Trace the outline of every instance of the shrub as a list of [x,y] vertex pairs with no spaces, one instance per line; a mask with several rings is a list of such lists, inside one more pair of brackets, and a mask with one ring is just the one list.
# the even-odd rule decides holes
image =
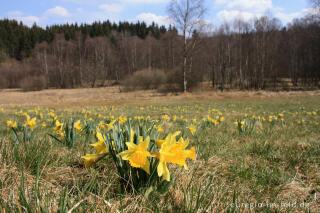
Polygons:
[[27,77],[20,81],[20,88],[24,91],[38,91],[42,90],[46,88],[46,78],[45,80],[44,76],[33,76],[31,77]]
[[151,70],[153,71],[147,70],[142,70],[136,72],[121,83],[127,91],[140,90],[156,89],[160,87],[165,81],[166,77],[165,73],[161,70]]
[[[175,67],[174,69],[170,70],[168,74],[166,76],[166,80],[165,84],[161,86],[158,90],[158,91],[163,93],[174,92],[182,92],[184,89],[183,74],[181,68],[182,67]],[[187,87],[188,91],[189,91],[196,87],[202,80],[202,76],[195,72],[192,72],[187,74]]]
[[187,75],[187,79],[188,83],[187,88],[188,86],[188,90],[192,90],[191,91],[199,86],[200,83],[202,82],[203,78],[202,74],[198,72],[196,72],[195,70],[193,71]]
[[19,65],[9,62],[7,64],[3,63],[0,66],[0,87],[5,88],[17,88],[18,86],[18,84],[21,78],[23,73],[19,67]]
[[165,93],[174,92],[178,92],[183,91],[183,76],[181,70],[177,67],[168,72],[166,76],[166,79],[165,84],[158,88],[158,92]]

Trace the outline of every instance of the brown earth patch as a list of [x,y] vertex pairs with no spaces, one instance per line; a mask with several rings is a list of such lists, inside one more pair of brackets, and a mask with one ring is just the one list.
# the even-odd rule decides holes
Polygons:
[[320,96],[320,90],[310,91],[278,92],[256,91],[227,91],[229,92],[211,91],[199,92],[175,94],[170,93],[165,95],[154,90],[127,92],[119,92],[118,87],[113,87],[96,88],[62,89],[54,89],[32,92],[25,92],[15,89],[5,89],[0,91],[0,105],[9,106],[41,106],[64,107],[100,106],[107,105],[139,105],[162,104],[182,103],[193,102],[201,102],[219,100],[245,101],[250,100],[258,100],[274,98],[287,98],[301,96]]

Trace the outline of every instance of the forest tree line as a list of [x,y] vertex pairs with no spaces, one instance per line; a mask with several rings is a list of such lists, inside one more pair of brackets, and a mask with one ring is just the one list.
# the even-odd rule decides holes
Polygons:
[[[157,72],[162,74],[161,82],[173,90],[183,90],[183,77],[181,72],[183,61],[182,57],[184,40],[175,28],[160,26],[154,24],[147,26],[144,22],[133,24],[125,22],[117,24],[108,22],[97,22],[90,25],[80,25],[74,24],[56,25],[43,29],[35,25],[30,28],[13,20],[0,20],[0,87],[14,88],[20,86],[20,82],[27,83],[36,79],[44,84],[46,88],[65,88],[106,86],[111,84],[125,82],[140,72],[140,77],[148,72],[153,73],[155,78]],[[187,54],[186,75],[189,90],[203,82],[210,82],[211,87],[222,90],[229,89],[276,89],[283,80],[291,87],[298,88],[306,87],[313,88],[319,87],[320,77],[320,25],[319,16],[310,15],[293,21],[284,27],[279,19],[266,16],[245,21],[240,18],[216,28],[207,28],[203,31],[194,31],[192,36],[188,37],[188,45],[192,46]]]

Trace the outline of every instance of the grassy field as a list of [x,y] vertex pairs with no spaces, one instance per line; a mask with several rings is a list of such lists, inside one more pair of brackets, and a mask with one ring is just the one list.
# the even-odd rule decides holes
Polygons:
[[[243,212],[320,212],[320,99],[319,92],[275,93],[252,92],[210,93],[198,93],[175,96],[165,96],[152,92],[116,93],[114,88],[110,90],[105,89],[83,90],[52,90],[40,92],[24,93],[17,91],[0,91],[0,212]],[[174,163],[167,163],[171,178],[169,182],[158,176],[152,177],[154,182],[145,181],[144,177],[149,177],[141,168],[132,168],[126,160],[121,161],[130,176],[123,176],[115,159],[111,156],[111,150],[118,150],[118,141],[126,142],[130,140],[128,125],[145,141],[150,135],[150,153],[163,147],[155,148],[157,139],[165,139],[167,135],[178,131],[182,132],[175,138],[189,139],[189,146],[185,149],[196,148],[196,160],[187,159],[188,170]],[[85,168],[83,155],[96,153],[96,149],[90,145],[100,141],[97,132],[110,138],[113,142],[106,145],[110,152],[90,168]],[[149,156],[151,171],[160,159]],[[114,131],[125,136],[120,139],[116,137]],[[139,137],[134,137],[135,144],[141,144]],[[141,181],[136,186],[134,181]]]

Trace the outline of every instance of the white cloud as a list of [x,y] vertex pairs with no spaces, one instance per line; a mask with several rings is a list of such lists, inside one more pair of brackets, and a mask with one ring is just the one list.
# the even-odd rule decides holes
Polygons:
[[7,13],[9,17],[10,18],[15,19],[19,21],[21,21],[25,24],[29,26],[32,26],[35,22],[38,26],[39,25],[46,23],[51,20],[51,16],[55,16],[54,20],[57,22],[61,23],[65,23],[66,22],[65,18],[71,16],[68,11],[64,8],[59,6],[55,6],[57,7],[49,9],[48,10],[38,17],[39,16],[33,16],[23,15],[23,13],[19,11],[15,11]]
[[[231,22],[236,19],[239,18],[245,21],[249,21],[254,18],[256,17],[258,18],[266,14],[264,13],[257,13],[245,12],[237,10],[223,10],[219,12],[218,11],[217,17],[220,22]],[[307,13],[303,10],[298,12],[290,13],[286,13],[282,10],[278,10],[273,13],[273,17],[280,19],[284,24],[291,22],[294,18],[298,18],[301,17]]]
[[25,24],[29,26],[31,26],[35,23],[39,24],[40,22],[40,18],[36,16],[24,16],[22,12],[18,11],[12,11],[7,13],[8,18],[18,20],[16,21],[21,21]]
[[81,13],[84,12],[83,8],[78,8],[76,9],[77,13]]
[[70,15],[67,9],[64,8],[60,6],[56,6],[55,8],[48,9],[44,14],[48,16],[53,15],[51,16],[56,16],[69,17]]
[[95,0],[60,0],[63,2],[67,2],[78,3],[78,4],[82,3],[95,2],[95,3],[99,1]]
[[277,6],[273,5],[272,0],[215,0],[214,4],[216,8],[222,8],[217,14],[217,19],[221,22],[225,21],[229,22],[234,20],[236,18],[241,18],[246,21],[248,21],[255,17],[260,17],[267,14],[271,14],[272,16],[281,20],[285,24],[292,21],[294,18],[298,18],[306,15],[309,10],[304,9],[300,11],[290,13],[286,13],[285,9]]
[[95,11],[87,10],[82,7],[75,8],[70,12],[61,6],[57,6],[48,10],[47,10],[38,16],[29,16],[29,14],[24,14],[20,11],[16,11],[6,12],[6,16],[11,19],[15,19],[22,22],[27,25],[31,26],[35,23],[40,26],[44,27],[47,25],[57,24],[72,23],[85,23],[90,24],[96,21],[103,21],[108,20],[112,22],[117,22],[121,20],[120,13],[108,13],[104,10],[99,10],[98,5]]
[[127,3],[166,3],[170,1],[171,0],[121,0],[122,2]]
[[285,23],[289,23],[290,22],[294,19],[302,16],[303,13],[302,12],[288,13],[279,12],[275,14],[275,17],[279,18],[281,20]]
[[99,8],[111,13],[119,13],[123,11],[124,7],[123,5],[119,4],[102,4],[104,5],[100,5]]
[[228,0],[215,0],[215,4],[218,5],[220,5],[228,3]]
[[40,18],[35,16],[19,16],[21,17],[17,16],[19,17],[11,17],[18,21],[22,21],[23,23],[24,24],[28,26],[32,26],[35,22],[38,25],[40,22]]
[[223,9],[217,13],[217,18],[219,22],[229,22],[239,18],[243,19],[244,21],[248,21],[253,18],[256,17],[260,17],[269,11],[269,12],[273,9],[272,0],[215,0],[215,6]]
[[25,17],[20,17],[20,20],[25,24],[29,26],[33,25],[35,23],[39,24],[40,20],[40,18],[35,16],[23,16]]
[[220,22],[225,22],[223,21],[229,22],[235,20],[236,18],[240,18],[245,21],[248,21],[253,18],[257,16],[261,16],[261,14],[255,14],[248,12],[244,12],[237,10],[222,10],[217,14],[217,18],[218,18]]
[[168,16],[159,16],[155,14],[151,13],[142,13],[136,16],[136,20],[143,21],[147,23],[148,24],[152,24],[153,21],[159,25],[163,25],[168,26],[173,23],[172,22]]
[[[146,3],[150,4],[155,3],[166,3],[170,1],[171,0],[115,0],[117,1],[112,1],[115,2],[120,2],[129,4]],[[112,2],[107,0],[60,0],[63,2],[70,2],[80,4],[104,4]]]
[[216,6],[228,7],[226,8],[236,10],[249,12],[256,13],[262,13],[272,8],[272,0],[216,0],[215,3]]
[[22,12],[18,11],[11,11],[6,14],[10,17],[18,16],[22,16],[24,14]]
[[309,14],[314,15],[318,14],[320,11],[320,6],[319,6],[315,8],[307,8],[303,10],[302,11],[303,14],[305,15]]
[[[73,13],[71,13],[71,15],[68,19],[69,22],[67,23],[73,23],[77,22],[79,25],[79,23],[83,23],[90,24],[96,21],[104,21],[108,20],[112,22],[117,22],[121,20],[121,13],[109,13],[104,10],[99,9],[94,11],[85,9],[83,8],[77,8],[75,12]],[[60,21],[60,23],[65,23],[66,21],[66,19],[64,18],[58,21]]]
[[305,8],[300,11],[292,13],[286,13],[282,11],[284,10],[279,10],[279,11],[275,13],[275,17],[279,18],[281,20],[285,23],[288,23],[293,21],[293,19],[298,18],[300,18],[309,14],[316,14],[316,10],[313,8]]

